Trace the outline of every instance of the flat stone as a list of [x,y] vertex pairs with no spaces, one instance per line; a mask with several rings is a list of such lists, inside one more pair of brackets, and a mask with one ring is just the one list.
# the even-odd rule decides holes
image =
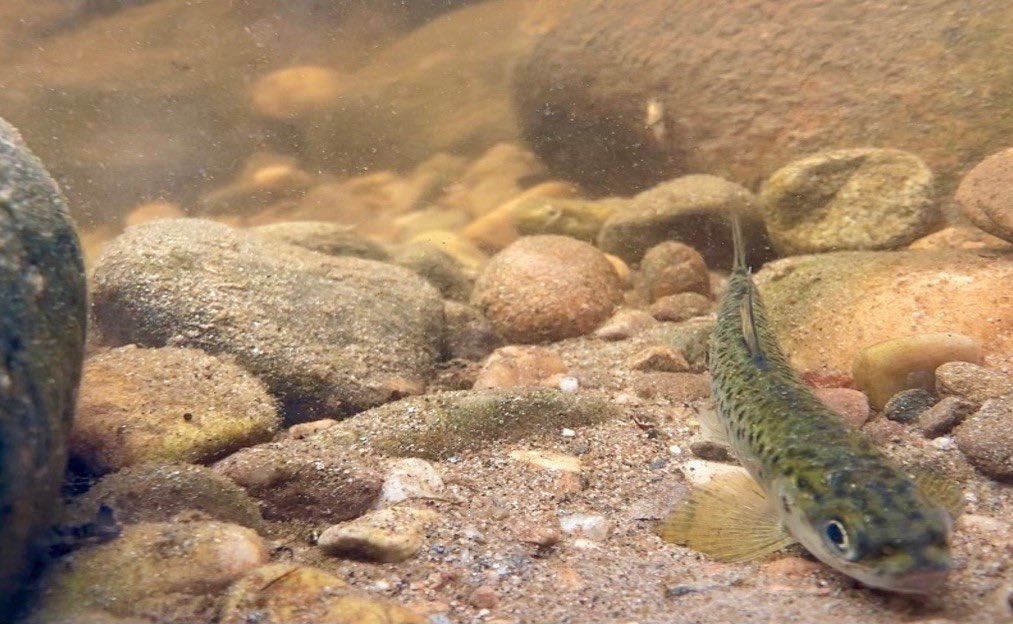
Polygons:
[[896,393],[888,400],[883,409],[884,415],[890,420],[902,423],[911,423],[917,421],[921,414],[936,404],[937,398],[929,391],[923,388],[910,388]]
[[393,563],[406,560],[414,556],[422,546],[424,526],[439,517],[432,510],[397,507],[372,512],[352,521],[330,527],[320,535],[317,544],[325,554],[365,559],[385,563]]
[[511,459],[542,469],[562,472],[581,473],[581,462],[579,458],[571,455],[543,450],[515,450],[508,453]]
[[917,419],[917,426],[922,435],[930,439],[945,435],[978,409],[978,404],[956,396],[943,397],[939,402],[922,412]]
[[980,404],[991,398],[996,398],[1013,393],[1013,378],[986,368],[971,362],[950,362],[940,365],[936,370],[936,390],[940,396],[954,395],[962,397],[972,402]]

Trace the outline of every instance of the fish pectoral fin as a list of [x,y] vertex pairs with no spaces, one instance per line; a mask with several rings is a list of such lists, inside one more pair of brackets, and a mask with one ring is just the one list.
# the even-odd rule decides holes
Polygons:
[[760,487],[745,470],[715,476],[704,486],[693,491],[658,525],[657,532],[666,541],[687,546],[721,561],[738,562],[759,559],[784,548],[795,541],[783,526],[778,513]]
[[954,522],[963,512],[965,502],[963,493],[958,484],[945,475],[933,469],[922,467],[911,471],[911,475],[919,489],[930,501],[946,509]]
[[717,409],[716,403],[712,400],[708,400],[697,407],[697,419],[700,425],[700,433],[703,438],[710,441],[727,446],[732,445],[725,429],[721,422]]

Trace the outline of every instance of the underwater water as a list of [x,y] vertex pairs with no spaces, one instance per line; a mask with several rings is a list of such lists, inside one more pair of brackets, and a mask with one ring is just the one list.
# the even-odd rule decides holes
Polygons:
[[0,623],[457,623],[1004,622],[1013,617],[1013,92],[1013,5],[1007,2],[600,0],[3,0],[0,11]]

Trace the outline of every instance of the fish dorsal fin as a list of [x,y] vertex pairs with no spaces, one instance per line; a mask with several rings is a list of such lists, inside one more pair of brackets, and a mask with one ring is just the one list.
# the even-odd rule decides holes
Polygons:
[[750,282],[745,294],[740,303],[740,310],[743,338],[746,346],[751,356],[757,359],[763,359],[763,354],[760,345],[756,327],[756,321],[754,311],[754,288]]
[[658,525],[657,533],[666,541],[687,546],[721,561],[738,562],[759,559],[782,549],[795,541],[785,529],[776,510],[758,485],[744,469],[716,475],[702,487],[693,491]]
[[954,521],[962,514],[965,503],[963,493],[958,485],[951,479],[934,469],[925,467],[920,467],[911,471],[911,475],[922,494],[928,499],[946,510]]

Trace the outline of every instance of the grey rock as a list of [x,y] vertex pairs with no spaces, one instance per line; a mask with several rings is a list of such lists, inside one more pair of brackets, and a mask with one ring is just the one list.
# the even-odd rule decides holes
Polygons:
[[668,240],[676,240],[692,247],[701,254],[708,267],[728,268],[731,264],[731,235],[728,217],[729,213],[739,214],[742,219],[748,254],[751,260],[757,262],[768,255],[765,249],[766,239],[758,199],[746,188],[718,177],[709,175],[689,175],[662,183],[635,196],[626,209],[615,213],[603,225],[597,240],[598,247],[631,263],[637,263],[651,247]]
[[455,301],[468,302],[476,276],[450,255],[431,245],[420,243],[408,243],[398,248],[393,255],[393,262],[415,272],[439,290],[444,298]]
[[446,327],[444,354],[447,359],[460,359],[474,361],[483,359],[505,343],[491,323],[478,309],[466,304],[448,300],[444,308]]
[[965,420],[967,416],[975,412],[979,406],[975,403],[959,397],[950,396],[943,398],[937,403],[920,414],[917,419],[917,427],[926,438],[935,438],[947,434],[955,427]]
[[898,150],[866,148],[824,152],[793,162],[778,170],[765,182],[761,194],[768,231],[776,249],[786,255],[848,250],[896,249],[930,233],[939,222],[941,215],[935,197],[933,175],[925,163],[912,154]]
[[955,430],[955,436],[958,447],[972,465],[985,474],[1000,482],[1013,482],[1013,395],[997,399],[991,399],[985,402],[977,412],[971,416]]
[[650,314],[658,321],[679,322],[687,320],[691,318],[708,314],[713,307],[713,303],[707,296],[694,292],[686,292],[665,296],[660,298],[652,304],[649,309]]
[[443,303],[434,289],[407,269],[352,257],[331,257],[292,246],[263,244],[261,240],[217,223],[195,219],[155,221],[131,228],[110,244],[94,271],[93,315],[104,340],[113,344],[135,343],[146,346],[191,346],[215,354],[231,354],[240,365],[259,376],[282,402],[289,422],[353,413],[407,394],[420,392],[433,369],[443,338]]
[[922,388],[913,388],[896,393],[889,399],[884,407],[884,415],[890,420],[903,423],[910,423],[916,421],[922,413],[937,403],[937,399],[933,394]]
[[67,439],[72,421],[84,350],[86,319],[85,277],[80,246],[59,188],[13,127],[0,118],[0,620],[7,611],[35,549],[39,533],[52,519],[67,459]]
[[390,256],[382,246],[356,233],[353,227],[333,222],[313,221],[293,221],[262,225],[251,229],[250,232],[267,240],[294,245],[329,255],[338,256],[350,256],[373,260],[386,261]]

